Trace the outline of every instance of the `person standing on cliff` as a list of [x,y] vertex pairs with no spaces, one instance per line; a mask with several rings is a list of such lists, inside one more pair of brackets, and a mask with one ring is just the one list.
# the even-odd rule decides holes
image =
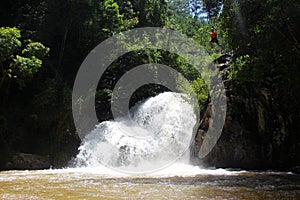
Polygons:
[[224,49],[224,46],[220,45],[222,44],[219,44],[217,36],[216,29],[212,27],[211,30],[211,32],[207,32],[210,34],[211,38],[210,42],[208,43],[210,43],[210,47],[213,48],[213,43],[215,43],[222,49]]

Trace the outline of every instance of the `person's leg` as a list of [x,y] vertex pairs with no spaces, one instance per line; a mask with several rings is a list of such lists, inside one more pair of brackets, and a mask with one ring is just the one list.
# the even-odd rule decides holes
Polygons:
[[220,44],[219,43],[217,38],[215,41],[218,46],[222,49],[224,49],[224,46]]
[[210,41],[210,45],[212,49],[213,47],[213,43],[217,42],[216,41],[216,38],[212,38]]

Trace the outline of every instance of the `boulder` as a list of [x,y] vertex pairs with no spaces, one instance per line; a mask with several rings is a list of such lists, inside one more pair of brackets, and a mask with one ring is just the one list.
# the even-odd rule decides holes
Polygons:
[[10,161],[7,163],[6,168],[6,169],[23,170],[32,170],[47,169],[51,167],[50,157],[48,156],[44,156],[26,153],[15,153],[12,157]]

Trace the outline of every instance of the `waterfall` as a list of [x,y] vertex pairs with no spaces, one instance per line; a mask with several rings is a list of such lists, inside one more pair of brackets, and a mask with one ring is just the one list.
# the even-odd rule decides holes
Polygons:
[[190,101],[188,95],[170,92],[165,92],[136,105],[130,109],[130,113],[128,117],[121,118],[103,122],[97,125],[95,129],[85,136],[79,149],[79,153],[74,162],[76,167],[95,167],[104,166],[127,172],[143,172],[156,170],[170,165],[175,162],[188,163],[189,159],[189,148],[193,134],[194,127],[196,124],[196,115],[194,110],[194,106]]

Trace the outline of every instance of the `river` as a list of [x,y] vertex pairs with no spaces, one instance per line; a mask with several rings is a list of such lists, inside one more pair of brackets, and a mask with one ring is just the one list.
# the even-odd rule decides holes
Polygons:
[[96,168],[75,168],[50,170],[28,171],[6,171],[0,172],[0,198],[16,200],[19,199],[97,199],[101,200],[112,199],[185,199],[247,199],[251,200],[276,199],[300,199],[300,176],[296,174],[281,172],[255,172],[236,170],[214,169],[202,169],[188,165],[180,164],[176,164],[161,171],[143,175],[141,174],[136,175],[122,174],[104,167]]
[[283,172],[261,172],[221,169],[206,169],[189,165],[189,149],[193,136],[193,131],[197,120],[194,110],[194,106],[180,94],[167,92],[149,99],[143,103],[133,108],[131,117],[102,122],[92,131],[84,137],[77,156],[66,169],[54,169],[35,171],[6,171],[0,172],[0,198],[13,200],[22,199],[123,199],[178,199],[182,200],[193,199],[247,199],[251,200],[268,199],[300,199],[300,176],[295,174]]

